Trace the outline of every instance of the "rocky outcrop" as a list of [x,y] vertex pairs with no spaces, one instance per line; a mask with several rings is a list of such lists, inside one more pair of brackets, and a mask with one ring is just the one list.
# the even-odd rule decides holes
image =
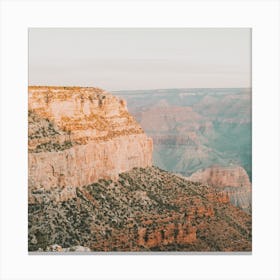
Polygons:
[[138,231],[138,242],[139,246],[141,246],[149,248],[153,248],[162,246],[166,245],[175,244],[184,245],[192,243],[196,241],[196,228],[188,225],[182,224],[177,224],[171,223],[167,225],[159,227],[155,230],[150,230],[150,231],[146,228],[140,228]]
[[[61,253],[61,252],[66,253],[77,253],[75,252],[82,253],[89,252],[91,251],[90,248],[81,246],[74,246],[66,248],[63,248],[62,246],[55,244],[51,245],[46,248],[46,251],[50,252],[54,252]],[[43,252],[43,250],[41,248],[37,251],[39,252]]]
[[[80,144],[84,144],[92,140],[109,140],[114,137],[123,135],[136,134],[143,134],[143,130],[130,114],[128,113],[125,100],[120,99],[98,88],[80,87],[45,87],[29,86],[28,104],[29,110],[35,114],[40,118],[49,120],[53,124],[68,135],[70,141],[74,141]],[[30,140],[30,146],[34,143]],[[42,141],[47,140],[42,137]]]
[[245,169],[239,166],[230,166],[226,167],[218,166],[212,166],[212,167],[197,171],[187,178],[192,181],[199,182],[220,188],[229,195],[230,200],[232,204],[238,207],[247,211],[251,211],[251,196],[252,190],[251,183]]
[[192,174],[189,178],[190,180],[200,182],[214,186],[222,188],[227,187],[242,187],[247,188],[252,187],[248,176],[246,172],[243,167],[237,166],[230,166],[226,167],[218,166],[212,166],[212,167],[200,170]]
[[[152,165],[152,140],[145,135],[141,127],[128,112],[125,102],[98,88],[62,87],[29,87],[29,152],[28,156],[29,172],[29,190],[31,194],[33,190],[77,187],[87,185],[96,181],[101,178],[110,179],[117,179],[119,173],[127,171],[134,167],[146,167]],[[29,198],[32,200],[32,194]]]
[[48,200],[49,192],[40,193],[41,198],[44,198],[44,203],[36,202],[29,204],[29,251],[56,251],[77,246],[87,247],[92,251],[251,251],[251,216],[231,205],[227,196],[218,189],[186,180],[173,174],[154,167],[147,168],[135,168],[128,172],[120,174],[118,181],[106,180],[100,180],[96,183],[75,189],[75,197],[62,201]]

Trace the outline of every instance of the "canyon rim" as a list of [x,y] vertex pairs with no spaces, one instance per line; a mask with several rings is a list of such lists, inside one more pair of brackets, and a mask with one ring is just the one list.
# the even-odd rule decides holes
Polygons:
[[[249,31],[244,29],[132,29],[30,29],[30,72],[28,92],[28,251],[37,253],[112,252],[252,252],[252,190],[251,87],[247,82],[250,71],[248,64],[248,45]],[[56,46],[49,44],[56,37]],[[204,42],[210,42],[207,49]],[[146,46],[143,41],[150,42]],[[95,83],[90,82],[92,76]]]

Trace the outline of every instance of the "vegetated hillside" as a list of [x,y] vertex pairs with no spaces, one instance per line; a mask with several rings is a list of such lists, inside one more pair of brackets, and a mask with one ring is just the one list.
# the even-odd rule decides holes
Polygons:
[[251,179],[252,175],[251,159],[252,155],[251,150],[251,89],[240,89],[168,89],[133,91],[124,91],[114,92],[114,94],[127,100],[129,110],[141,125],[146,133],[153,138],[154,146],[154,150],[153,157],[155,165],[161,168],[181,174],[185,176],[189,176],[198,170],[209,167],[213,165],[225,167],[232,164],[243,167],[246,171]]
[[153,167],[134,168],[130,171],[120,174],[118,181],[106,180],[102,179],[95,183],[79,188],[59,188],[51,190],[32,190],[31,194],[33,198],[29,205],[29,227],[28,242],[30,251],[41,250],[48,250],[52,244],[57,244],[63,247],[80,246],[88,247],[93,251],[251,251],[251,216],[231,205],[228,196],[216,189],[208,186],[186,180],[173,174]]
[[63,130],[58,128],[53,122],[46,118],[40,118],[37,114],[30,110],[28,113],[28,131],[29,149],[29,153],[37,153],[49,151],[61,151],[72,147],[77,142],[71,140],[69,132]]

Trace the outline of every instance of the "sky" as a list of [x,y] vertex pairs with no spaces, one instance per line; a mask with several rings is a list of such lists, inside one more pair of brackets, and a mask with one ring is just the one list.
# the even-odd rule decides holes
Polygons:
[[109,91],[120,90],[133,90],[175,88],[216,88],[251,87],[251,29],[247,28],[29,28],[29,85],[87,86],[97,86]]

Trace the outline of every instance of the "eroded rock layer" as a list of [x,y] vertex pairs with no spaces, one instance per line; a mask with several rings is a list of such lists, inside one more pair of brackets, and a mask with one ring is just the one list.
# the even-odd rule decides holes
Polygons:
[[[132,116],[128,113],[125,102],[98,88],[62,87],[29,87],[29,166],[29,191],[36,189],[42,189],[46,190],[58,187],[77,187],[87,185],[101,178],[108,179],[117,179],[119,173],[127,171],[134,167],[146,167],[152,165],[152,140],[145,135],[142,129]],[[31,201],[33,196],[28,196]]]

